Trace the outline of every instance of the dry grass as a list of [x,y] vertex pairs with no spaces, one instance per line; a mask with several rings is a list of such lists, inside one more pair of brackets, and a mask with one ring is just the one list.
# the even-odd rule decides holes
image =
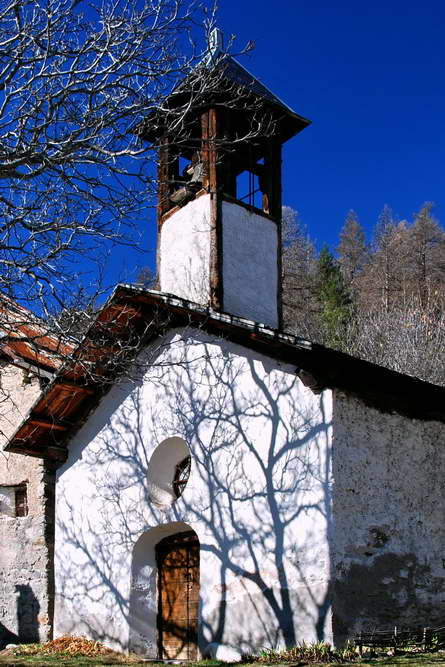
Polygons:
[[69,656],[82,656],[86,657],[109,656],[123,656],[123,654],[114,651],[98,641],[89,640],[83,637],[75,636],[64,636],[42,644],[36,644],[22,645],[13,651],[15,655],[40,655],[61,654]]

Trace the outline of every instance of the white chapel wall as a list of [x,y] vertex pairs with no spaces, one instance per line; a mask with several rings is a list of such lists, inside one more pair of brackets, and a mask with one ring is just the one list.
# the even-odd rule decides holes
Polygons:
[[335,638],[339,641],[362,629],[393,629],[395,625],[411,627],[437,626],[442,624],[445,599],[445,535],[444,512],[445,444],[443,423],[416,420],[396,414],[381,413],[355,398],[336,391],[334,401],[333,438],[334,442],[333,474],[335,481],[333,499],[333,518],[335,526],[332,561],[334,577],[333,585],[335,604],[333,621]]
[[162,292],[171,293],[191,301],[205,305],[209,304],[210,292],[209,272],[210,268],[210,195],[203,195],[195,199],[169,216],[162,225],[160,237],[160,265],[159,270],[160,288]]
[[[197,331],[170,332],[171,346],[162,346],[156,358],[141,356],[144,373],[113,388],[71,442],[68,462],[58,471],[56,543],[56,635],[68,632],[98,638],[116,646],[156,657],[156,576],[153,551],[156,541],[180,527],[196,531],[201,549],[201,626],[199,642],[202,651],[211,641],[246,651],[284,644],[284,634],[295,641],[330,637],[330,613],[328,595],[330,571],[328,536],[331,530],[331,393],[315,396],[296,377],[292,369],[229,343]],[[183,439],[192,455],[191,477],[181,498],[163,506],[151,501],[147,474],[152,454],[159,444],[172,437]]]
[[250,211],[239,205],[223,201],[222,206],[223,266],[223,307],[224,311],[278,328],[278,236],[276,222]]

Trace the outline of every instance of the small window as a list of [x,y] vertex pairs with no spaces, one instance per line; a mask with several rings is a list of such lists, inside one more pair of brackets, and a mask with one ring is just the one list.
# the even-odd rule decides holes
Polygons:
[[173,488],[176,498],[178,498],[181,496],[190,476],[191,460],[191,456],[186,456],[181,462],[176,465],[174,478],[173,483]]
[[16,487],[15,492],[15,517],[22,517],[27,516],[28,512],[27,493],[26,485]]
[[0,517],[16,518],[28,516],[27,487],[26,482],[18,485],[10,485],[0,486]]
[[263,205],[262,198],[263,194],[261,190],[258,175],[250,171],[245,171],[238,175],[236,189],[237,187],[237,198],[238,200],[255,207],[261,209]]
[[247,168],[239,173],[236,178],[236,198],[240,201],[251,206],[269,213],[270,185],[269,171],[264,163],[264,158],[253,163],[250,159]]

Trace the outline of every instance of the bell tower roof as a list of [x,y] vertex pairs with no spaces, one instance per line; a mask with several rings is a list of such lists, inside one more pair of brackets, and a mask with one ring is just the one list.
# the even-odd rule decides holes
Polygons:
[[188,116],[209,105],[227,103],[234,109],[243,110],[247,113],[252,109],[261,107],[275,120],[276,132],[283,144],[312,123],[294,111],[231,55],[224,51],[222,32],[216,27],[209,35],[208,53],[202,61],[192,70],[188,76],[175,87],[161,109],[154,111],[141,123],[139,131],[143,138],[154,143],[162,136],[170,125],[169,115],[176,116],[184,112],[183,126],[187,124]]
[[[285,141],[299,132],[311,123],[311,121],[301,116],[294,111],[280,99],[256,77],[249,72],[244,66],[233,57],[229,55],[223,55],[215,66],[215,69],[220,71],[223,76],[228,80],[241,87],[266,103],[276,110],[276,112],[281,113],[283,118],[287,118],[289,127],[288,131],[290,136],[282,139]],[[290,134],[290,127],[291,123],[294,131]]]
[[211,33],[205,57],[172,92],[160,109],[154,111],[140,126],[139,135],[158,146],[158,284],[160,290],[220,310],[279,328],[281,324],[281,223],[282,203],[281,180],[283,143],[305,128],[310,122],[293,111],[224,49],[222,33],[217,30]]

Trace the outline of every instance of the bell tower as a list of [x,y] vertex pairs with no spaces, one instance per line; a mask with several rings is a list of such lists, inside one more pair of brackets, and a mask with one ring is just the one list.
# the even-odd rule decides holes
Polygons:
[[171,94],[164,108],[151,114],[141,126],[141,136],[159,147],[157,224],[158,228],[158,282],[160,290],[235,315],[244,317],[277,328],[281,327],[281,155],[283,143],[306,127],[310,122],[292,111],[233,58],[221,52],[221,33],[215,30],[211,37],[209,56]]

